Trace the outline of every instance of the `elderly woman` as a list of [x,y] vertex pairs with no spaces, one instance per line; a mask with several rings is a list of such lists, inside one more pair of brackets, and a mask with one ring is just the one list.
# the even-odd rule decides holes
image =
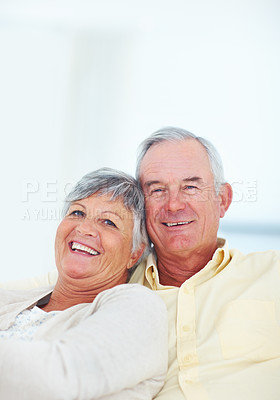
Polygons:
[[167,365],[167,324],[165,307],[160,298],[148,289],[139,285],[125,284],[130,270],[135,266],[145,249],[147,242],[144,224],[144,211],[143,196],[134,179],[126,174],[108,169],[101,169],[85,176],[79,181],[67,197],[65,215],[57,230],[55,245],[56,264],[58,271],[58,279],[55,286],[25,291],[15,291],[0,289],[0,398],[12,400],[99,399],[117,399],[121,400],[152,399],[162,387]]

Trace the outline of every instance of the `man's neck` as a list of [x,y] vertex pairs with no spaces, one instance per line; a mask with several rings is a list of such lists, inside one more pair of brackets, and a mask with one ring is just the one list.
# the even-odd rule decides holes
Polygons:
[[204,268],[207,264],[212,258],[217,247],[216,245],[206,249],[202,252],[196,251],[185,252],[173,254],[169,254],[167,253],[163,254],[158,251],[157,253],[157,268],[158,268],[160,284],[168,286],[175,286],[179,287],[187,280]]

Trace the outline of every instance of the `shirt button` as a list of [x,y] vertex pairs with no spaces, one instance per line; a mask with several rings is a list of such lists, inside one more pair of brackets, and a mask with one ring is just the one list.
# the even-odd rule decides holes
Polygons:
[[192,356],[190,355],[185,355],[184,358],[184,362],[186,363],[190,363],[192,359]]
[[189,332],[190,331],[190,327],[188,325],[184,325],[182,328],[184,332]]
[[187,287],[184,287],[184,293],[187,294],[189,293],[189,291]]

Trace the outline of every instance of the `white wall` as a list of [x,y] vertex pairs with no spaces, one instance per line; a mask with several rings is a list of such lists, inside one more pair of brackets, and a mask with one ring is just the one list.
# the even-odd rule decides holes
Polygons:
[[234,202],[222,223],[221,234],[230,238],[230,245],[249,251],[280,247],[279,183],[280,179],[279,155],[280,32],[279,21],[280,7],[278,2],[263,0],[238,0],[234,2],[197,0],[101,1],[25,1],[1,1],[0,6],[0,121],[1,143],[0,149],[2,226],[1,233],[2,252],[1,269],[1,281],[40,274],[54,267],[53,241],[65,190],[85,173],[102,166],[111,166],[134,174],[137,145],[148,135],[163,125],[180,126],[211,140],[219,150],[223,159],[227,178],[233,185],[235,193]]

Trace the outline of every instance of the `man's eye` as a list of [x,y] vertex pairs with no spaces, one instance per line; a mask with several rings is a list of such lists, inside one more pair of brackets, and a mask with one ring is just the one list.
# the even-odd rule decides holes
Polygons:
[[192,194],[196,193],[196,192],[198,188],[196,186],[190,185],[188,185],[186,186],[182,189],[188,193]]
[[162,188],[155,188],[157,189],[152,189],[151,192],[151,194],[156,193],[160,193],[164,191],[164,189]]
[[82,217],[86,214],[82,211],[80,210],[74,210],[70,212],[69,215],[77,217]]
[[109,219],[105,219],[104,222],[105,224],[113,227],[116,227],[115,223],[113,222]]

